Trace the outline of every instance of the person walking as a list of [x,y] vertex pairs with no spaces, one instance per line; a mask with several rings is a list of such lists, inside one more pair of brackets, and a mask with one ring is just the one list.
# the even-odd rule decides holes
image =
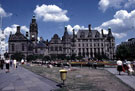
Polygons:
[[131,62],[129,61],[127,61],[128,71],[128,75],[132,74],[134,71],[131,65]]
[[94,61],[93,65],[96,70],[97,68],[97,63],[98,62]]
[[13,61],[11,58],[10,63],[10,67],[12,67]]
[[16,59],[13,60],[14,64],[14,68],[16,69],[17,67],[17,63]]
[[10,59],[8,57],[5,61],[6,65],[6,73],[8,73],[10,68]]
[[1,60],[0,61],[0,66],[3,71],[4,63],[4,59],[3,59]]
[[122,66],[122,62],[123,61],[119,60],[117,62],[117,70],[119,73],[120,76],[121,74],[120,75],[121,71],[123,71]]

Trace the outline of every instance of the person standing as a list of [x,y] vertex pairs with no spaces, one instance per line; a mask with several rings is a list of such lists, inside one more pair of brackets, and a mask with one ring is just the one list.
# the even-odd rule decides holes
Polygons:
[[17,66],[17,62],[15,58],[13,62],[14,62],[14,67],[16,70]]
[[10,67],[12,67],[13,61],[11,58],[10,63]]
[[123,61],[119,60],[117,62],[117,70],[119,73],[120,76],[121,74],[120,75],[121,71],[123,71],[122,66],[122,62]]
[[98,62],[94,61],[93,65],[96,70],[97,68],[97,63]]
[[0,60],[0,66],[3,71],[4,64],[4,60],[2,60],[4,59]]
[[8,73],[10,68],[10,59],[8,57],[5,61],[6,65],[6,73]]
[[21,62],[21,64],[24,64],[24,59],[22,59]]

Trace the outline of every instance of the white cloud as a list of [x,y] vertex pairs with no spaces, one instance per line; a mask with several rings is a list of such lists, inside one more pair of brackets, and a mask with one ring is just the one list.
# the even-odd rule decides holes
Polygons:
[[127,36],[127,34],[125,33],[113,33],[113,34],[116,38],[120,39]]
[[35,10],[34,11],[35,15],[36,13],[37,18],[43,18],[43,21],[49,21],[62,22],[66,22],[70,20],[70,18],[66,16],[67,10],[63,10],[59,7],[55,5],[46,5],[44,4],[40,6],[38,5],[37,5]]
[[112,30],[115,37],[118,38],[122,38],[128,35],[126,34],[128,31],[135,30],[135,10],[134,10],[129,13],[125,10],[119,10],[119,12],[118,10],[114,16],[114,18],[108,21],[104,22],[98,27],[95,28],[100,29],[108,29],[106,28],[111,27]]
[[5,17],[7,17],[12,15],[12,13],[9,13],[5,12],[5,11],[1,6],[0,8],[0,16]]
[[[113,36],[119,39],[120,39],[127,36],[127,34],[125,33],[120,33],[112,32]],[[99,31],[101,34],[101,29],[105,30],[104,31],[103,30],[104,34],[108,34],[108,30],[104,29],[100,27],[95,27],[94,29]]]
[[98,4],[99,4],[99,9],[103,11],[104,12],[109,8],[114,8],[118,9],[119,8],[124,8],[135,7],[135,0],[100,0]]
[[89,29],[84,27],[85,26],[76,25],[72,27],[71,25],[67,25],[67,29],[69,33],[72,33],[74,28],[76,34],[78,30],[81,29]]
[[21,30],[25,31],[26,32],[27,31],[28,33],[29,29],[29,28],[25,26],[21,26]]
[[121,3],[125,2],[123,1],[125,0],[100,0],[99,3],[99,9],[100,9],[104,12],[109,8],[113,7],[114,8],[120,8],[121,7]]
[[[14,24],[9,27],[6,27],[4,30],[5,35],[9,36],[9,35],[11,31],[13,35],[16,31],[17,30],[17,26],[20,26],[18,24]],[[25,32],[29,30],[26,26],[21,26],[22,33],[23,32]]]

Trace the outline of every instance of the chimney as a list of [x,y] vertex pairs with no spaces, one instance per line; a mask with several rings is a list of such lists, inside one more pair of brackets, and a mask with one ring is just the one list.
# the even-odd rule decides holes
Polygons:
[[67,26],[65,26],[65,31],[67,31]]
[[109,26],[108,30],[108,34],[112,33],[111,32],[111,28]]
[[17,33],[20,33],[20,26],[17,26]]
[[104,30],[103,29],[101,30],[102,36],[104,36]]
[[75,30],[73,28],[73,36],[75,36]]
[[91,32],[91,24],[89,24],[88,27],[89,28],[89,32]]

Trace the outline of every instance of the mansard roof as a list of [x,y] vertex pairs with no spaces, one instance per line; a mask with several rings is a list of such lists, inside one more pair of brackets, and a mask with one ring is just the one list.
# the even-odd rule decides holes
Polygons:
[[90,37],[94,38],[96,38],[94,37],[98,35],[98,37],[102,38],[102,35],[96,30],[90,30],[92,31],[86,30],[79,30],[77,33],[77,38],[81,38],[81,34],[84,34],[84,38],[88,38],[89,32],[90,34],[90,31],[92,36]]
[[61,43],[61,41],[60,37],[56,34],[54,34],[54,35],[49,42],[50,43]]
[[59,39],[59,36],[56,34],[54,34],[53,39]]
[[38,42],[36,47],[39,48],[45,48],[46,47],[45,43],[44,43],[40,41],[39,40],[39,44]]

